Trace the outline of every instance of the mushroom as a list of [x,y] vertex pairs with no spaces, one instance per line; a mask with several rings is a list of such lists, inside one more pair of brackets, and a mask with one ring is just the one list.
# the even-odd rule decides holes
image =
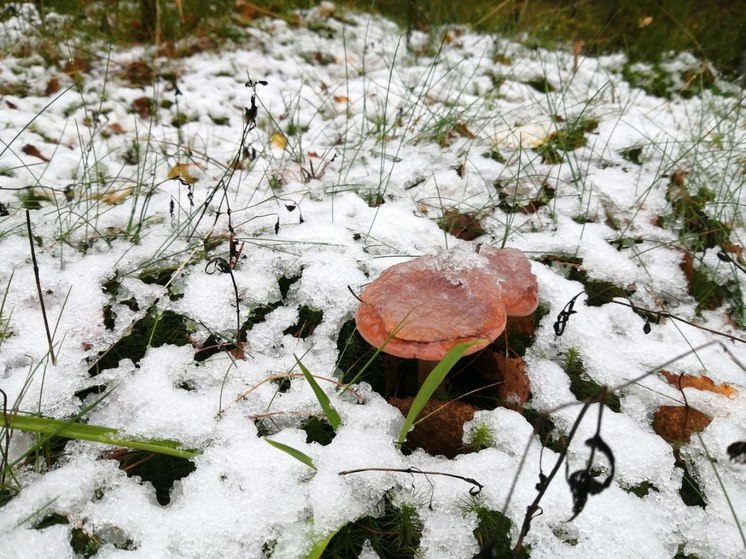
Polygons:
[[454,249],[438,255],[421,257],[390,267],[362,291],[355,318],[359,333],[370,344],[398,357],[418,359],[418,381],[420,386],[434,366],[458,343],[481,340],[465,352],[469,354],[484,348],[504,331],[507,316],[524,316],[532,313],[538,304],[536,277],[530,272],[530,263],[520,250],[484,248],[478,253],[471,250]]

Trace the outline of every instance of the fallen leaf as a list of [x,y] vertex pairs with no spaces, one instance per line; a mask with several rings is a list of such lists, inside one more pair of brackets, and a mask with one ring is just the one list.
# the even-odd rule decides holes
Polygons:
[[663,405],[658,408],[654,414],[652,426],[656,433],[674,446],[679,446],[689,442],[693,433],[702,431],[708,426],[712,418],[700,411],[688,406]]
[[145,119],[150,117],[153,113],[154,102],[151,98],[147,97],[139,97],[132,102],[132,109],[140,118]]
[[[468,451],[463,445],[463,427],[464,423],[473,419],[474,413],[480,409],[473,405],[457,400],[446,401],[431,399],[427,403],[421,413],[412,431],[408,434],[405,446],[412,448],[420,448],[432,455],[443,455],[449,458]],[[389,398],[388,402],[402,412],[405,417],[415,398],[408,398]]]
[[117,122],[115,122],[108,125],[108,127],[112,133],[120,135],[125,133],[125,131],[121,124]]
[[270,140],[272,145],[280,149],[285,149],[287,145],[288,141],[286,136],[280,132],[276,132],[272,134]]
[[190,184],[192,184],[197,181],[197,177],[193,175],[190,169],[192,164],[184,163],[178,163],[169,169],[168,176],[169,179],[175,179],[179,178]]
[[470,138],[475,138],[476,136],[469,128],[465,123],[459,122],[454,127],[454,132],[455,132],[463,137]]
[[661,374],[670,385],[681,388],[694,388],[698,390],[708,391],[722,394],[729,397],[738,393],[738,391],[728,384],[724,383],[718,385],[711,379],[704,375],[698,375],[676,374],[662,369]]
[[337,102],[341,103],[345,103],[349,102],[349,98],[345,96],[341,95],[337,95],[339,96],[334,96],[334,101]]
[[155,80],[156,74],[155,70],[147,62],[140,60],[136,60],[126,65],[121,75],[127,80],[134,85],[144,86],[151,84]]
[[133,190],[131,187],[129,187],[93,197],[108,205],[116,205],[122,202],[132,194]]
[[480,222],[482,216],[476,212],[471,212],[463,213],[454,208],[447,208],[438,222],[440,229],[460,239],[468,241],[472,240],[486,233]]
[[59,79],[55,75],[48,80],[45,90],[44,95],[47,96],[53,95],[59,91],[61,87]]
[[27,155],[38,158],[46,162],[50,162],[50,159],[41,154],[41,152],[34,146],[30,144],[26,144],[22,149],[22,152]]
[[91,67],[90,63],[86,59],[78,57],[71,57],[66,63],[63,67],[62,70],[63,73],[70,77],[75,77],[79,76],[83,73],[90,71]]

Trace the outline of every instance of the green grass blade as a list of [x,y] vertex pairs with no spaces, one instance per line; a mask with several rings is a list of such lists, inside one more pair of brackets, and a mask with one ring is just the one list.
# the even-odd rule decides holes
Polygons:
[[315,470],[316,468],[311,457],[300,451],[294,448],[279,442],[269,439],[265,437],[264,440],[271,445],[276,448],[282,451],[295,458],[307,466]]
[[313,376],[310,372],[294,354],[295,359],[305,378],[312,388],[316,397],[320,404],[323,411],[326,416],[329,423],[336,433],[342,422],[341,418],[332,405],[328,397],[318,384]]
[[338,533],[341,528],[332,531],[321,539],[316,541],[304,559],[321,559],[326,548],[333,537]]
[[7,428],[72,439],[93,441],[104,444],[168,455],[181,458],[190,459],[198,455],[197,451],[180,448],[179,442],[167,440],[161,440],[141,441],[117,436],[118,430],[110,427],[85,424],[36,416],[12,414],[0,417],[0,426]]
[[484,340],[474,340],[476,341],[462,343],[455,346],[449,351],[432,371],[423,383],[410,408],[399,434],[397,441],[397,445],[401,446],[404,442],[410,429],[420,413],[430,398],[440,385],[447,374],[468,349],[473,346],[484,342]]

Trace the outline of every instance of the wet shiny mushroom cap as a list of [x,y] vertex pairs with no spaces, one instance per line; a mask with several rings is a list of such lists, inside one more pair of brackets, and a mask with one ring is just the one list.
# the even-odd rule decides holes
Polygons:
[[502,301],[500,286],[479,267],[474,268],[450,269],[447,255],[421,258],[393,266],[386,270],[360,294],[361,303],[355,317],[359,332],[365,340],[375,347],[381,347],[390,338],[382,351],[401,357],[438,362],[452,347],[460,343],[477,340],[485,341],[468,349],[467,353],[472,353],[486,346],[504,331],[506,320],[505,306]]
[[531,266],[530,262],[523,252],[517,249],[511,248],[496,249],[492,247],[481,245],[479,253],[489,260],[489,273],[500,282],[503,300],[508,316],[522,317],[532,314],[538,306],[538,288],[537,279],[531,271]]

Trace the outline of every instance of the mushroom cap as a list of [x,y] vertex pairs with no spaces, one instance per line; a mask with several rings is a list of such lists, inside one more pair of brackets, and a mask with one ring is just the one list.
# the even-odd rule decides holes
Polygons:
[[360,298],[363,302],[358,308],[355,318],[360,335],[374,347],[381,347],[388,340],[383,351],[400,357],[434,361],[441,360],[449,350],[457,344],[481,339],[485,341],[468,349],[466,353],[473,353],[486,346],[504,330],[506,319],[505,307],[501,297],[501,286],[481,267],[462,266],[448,254],[444,256],[427,256],[390,267],[362,291]]
[[531,266],[530,262],[523,252],[514,248],[496,249],[492,247],[481,245],[479,254],[487,258],[490,264],[489,271],[501,285],[502,296],[508,316],[522,317],[532,314],[538,306],[538,285],[536,277],[531,271]]

